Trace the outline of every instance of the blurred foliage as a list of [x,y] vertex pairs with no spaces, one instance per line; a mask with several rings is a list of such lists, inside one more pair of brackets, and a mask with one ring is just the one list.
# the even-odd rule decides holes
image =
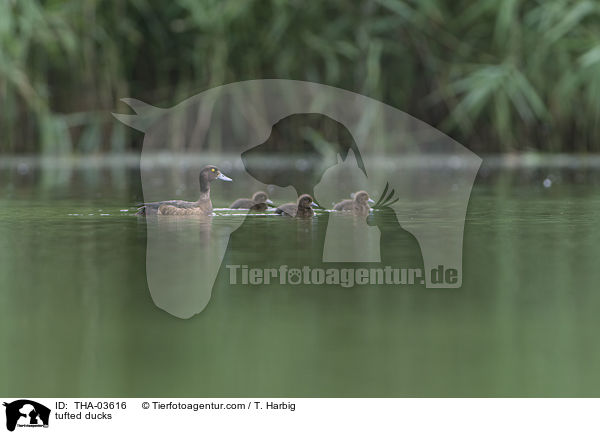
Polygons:
[[113,119],[109,112],[126,110],[117,100],[128,95],[165,107],[213,86],[241,80],[261,78],[283,78],[314,81],[358,92],[381,100],[435,126],[477,152],[539,149],[545,151],[600,151],[600,5],[597,1],[551,0],[454,0],[384,0],[309,2],[298,0],[172,0],[168,2],[156,0],[0,0],[0,152],[50,153],[120,151],[140,145],[139,137]]

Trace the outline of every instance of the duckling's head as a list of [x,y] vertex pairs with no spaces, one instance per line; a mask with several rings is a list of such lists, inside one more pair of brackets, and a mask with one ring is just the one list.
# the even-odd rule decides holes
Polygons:
[[355,201],[360,204],[374,203],[374,202],[371,198],[370,200],[368,193],[365,191],[358,191],[353,196]]
[[253,194],[252,200],[256,203],[263,203],[272,204],[274,203],[270,200],[269,200],[268,196],[265,192],[261,191],[259,191]]
[[221,172],[216,166],[208,165],[201,170],[200,174],[200,178],[203,178],[210,182],[216,179],[219,179],[225,181],[232,181],[232,179],[228,177],[221,173]]
[[298,199],[298,206],[302,208],[311,208],[311,206],[318,206],[318,205],[314,203],[313,198],[308,194],[302,194]]

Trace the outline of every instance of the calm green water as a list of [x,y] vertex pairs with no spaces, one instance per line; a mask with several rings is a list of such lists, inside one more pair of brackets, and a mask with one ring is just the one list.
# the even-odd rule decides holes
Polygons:
[[[265,267],[280,263],[316,264],[326,218],[321,215],[309,223],[266,216],[251,216],[234,234],[207,310],[189,320],[178,319],[157,308],[150,298],[145,275],[146,222],[134,216],[134,204],[142,199],[138,170],[130,167],[73,170],[6,167],[0,170],[0,379],[0,395],[17,396],[600,396],[600,266],[600,193],[600,171],[547,169],[523,170],[491,170],[483,166],[472,195],[465,229],[462,289],[427,289],[420,285],[399,287],[265,286],[230,285],[226,263]],[[421,264],[417,244],[386,215],[379,214],[379,223],[387,238],[406,247],[399,253],[383,248],[383,263]],[[546,176],[554,181],[549,189],[541,185]],[[230,198],[214,199],[216,206],[224,206]]]

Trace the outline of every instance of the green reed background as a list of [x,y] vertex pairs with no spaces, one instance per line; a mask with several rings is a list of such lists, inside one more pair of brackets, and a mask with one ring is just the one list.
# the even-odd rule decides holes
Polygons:
[[125,111],[118,98],[131,96],[166,107],[210,87],[241,80],[264,78],[281,78],[316,81],[375,97],[431,124],[478,152],[537,150],[569,152],[600,151],[600,3],[595,1],[537,0],[384,0],[308,2],[299,0],[200,0],[126,0],[0,0],[0,152],[46,154],[120,152],[140,147],[139,137],[109,116],[111,111]]

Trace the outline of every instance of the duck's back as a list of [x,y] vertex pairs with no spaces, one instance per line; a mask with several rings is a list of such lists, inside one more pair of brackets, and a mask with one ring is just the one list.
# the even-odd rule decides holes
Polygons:
[[295,217],[297,212],[298,206],[296,203],[287,203],[279,206],[275,211],[275,213],[288,216]]
[[164,201],[145,203],[138,208],[137,215],[154,215],[158,214],[158,210],[162,205],[166,205],[175,207],[180,208],[191,208],[198,207],[198,204],[196,202],[192,202],[180,200],[167,200],[169,201]]
[[235,200],[230,206],[231,209],[252,209],[253,206],[256,205],[254,201],[250,199],[245,198],[242,198]]
[[256,203],[250,207],[250,211],[258,212],[262,212],[267,210],[268,209],[268,205],[265,203]]
[[353,209],[353,205],[354,203],[352,199],[345,199],[335,205],[333,209],[337,211],[352,211]]
[[158,210],[158,215],[210,215],[212,212],[212,206],[209,210],[206,206],[186,207],[181,207],[165,204],[161,204]]

